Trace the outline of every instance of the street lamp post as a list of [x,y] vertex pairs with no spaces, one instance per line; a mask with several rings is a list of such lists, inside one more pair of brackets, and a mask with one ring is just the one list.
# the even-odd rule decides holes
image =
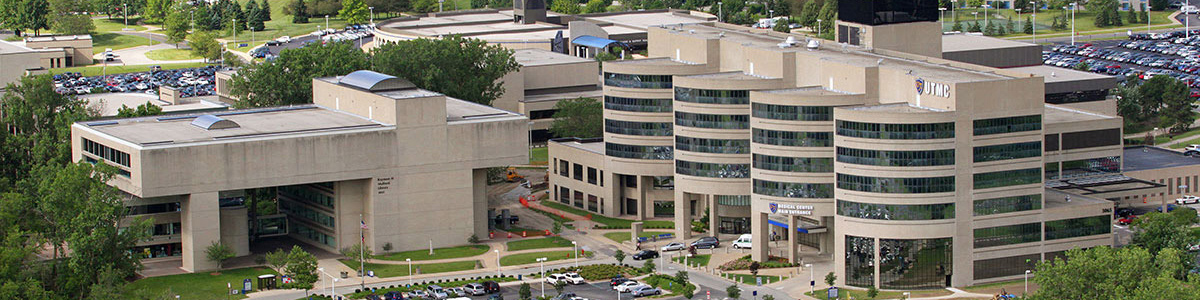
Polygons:
[[544,287],[545,283],[545,279],[544,262],[548,259],[545,257],[541,257],[543,258],[537,258],[536,261],[539,262],[540,266],[540,271],[542,279],[540,282],[541,282],[541,294],[542,298],[545,298],[545,291]]
[[444,0],[440,0],[438,1],[439,5],[439,12],[442,12],[443,10],[443,6]]
[[339,279],[328,273],[324,272],[324,268],[318,268],[319,269],[317,270],[331,278],[331,282],[329,282],[330,294],[330,298],[333,299],[335,298],[334,294],[335,294],[336,283]]
[[938,8],[939,12],[939,20],[941,21],[942,31],[943,32],[945,32],[944,23],[944,11],[946,11],[946,8],[944,7],[940,7]]
[[957,0],[951,0],[952,6],[951,4],[952,10],[952,17],[956,22],[958,21],[956,15],[956,8],[958,8],[956,5]]
[[407,258],[405,259],[408,264],[408,269],[409,285],[410,287],[413,283],[412,265],[412,261],[411,258]]
[[769,18],[772,18],[773,20],[773,12],[774,12],[773,10],[769,10]]
[[1020,22],[1024,20],[1021,17],[1021,13],[1022,9],[1020,8],[1016,8],[1015,11],[1017,12],[1018,16],[1017,20],[1018,24],[1022,24]]
[[814,270],[811,269],[812,265],[813,264],[806,264],[803,266],[807,269],[810,274],[810,294],[814,294],[815,284],[813,275],[814,271]]
[[1037,8],[1036,1],[1031,1],[1030,3],[1032,7],[1033,10],[1032,15],[1032,22],[1031,26],[1032,30],[1032,35],[1033,41],[1036,45],[1036,16]]
[[1146,13],[1147,27],[1147,35],[1151,34],[1151,17],[1150,13],[1151,9],[1149,0],[1145,3],[1146,5],[1144,12]]
[[1072,22],[1071,20],[1072,27],[1071,40],[1072,45],[1075,45],[1076,34],[1075,29],[1075,12],[1077,9],[1077,2],[1072,2],[1070,3],[1071,7],[1071,14]]
[[124,26],[123,30],[128,30],[128,5],[125,3],[123,3],[123,11],[122,9],[123,14],[123,18]]
[[231,30],[233,34],[233,38],[234,48],[238,47],[237,46],[237,39],[236,34],[238,29],[236,25],[237,24],[237,20],[235,19],[231,19]]
[[1028,277],[1031,272],[1030,270],[1025,270],[1024,275],[1024,294],[1021,296],[1024,297],[1026,293],[1027,295],[1028,293]]
[[821,33],[822,23],[823,20],[819,19],[817,19],[818,25],[817,31],[816,33],[819,39]]
[[575,267],[578,271],[579,268],[578,255],[579,253],[577,249],[576,251],[577,246],[577,242],[576,241],[572,241],[573,251],[575,258]]
[[985,22],[985,26],[990,25],[989,18],[987,11],[989,5],[985,5],[981,5],[983,9],[984,7]]
[[717,3],[718,7],[718,22],[723,22],[723,2],[719,2]]
[[501,272],[500,253],[498,249],[493,251],[497,254],[497,276],[498,278],[501,276]]
[[328,23],[329,21],[329,15],[326,15],[324,16],[325,20],[325,28],[328,29],[330,28]]
[[372,27],[374,26],[373,19],[373,6],[371,6],[369,7],[370,13],[369,22]]

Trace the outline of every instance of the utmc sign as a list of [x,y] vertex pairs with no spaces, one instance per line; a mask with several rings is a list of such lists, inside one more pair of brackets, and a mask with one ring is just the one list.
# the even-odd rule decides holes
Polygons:
[[950,86],[946,84],[930,82],[928,82],[921,78],[917,78],[915,82],[915,87],[918,95],[929,95],[948,98],[950,95]]

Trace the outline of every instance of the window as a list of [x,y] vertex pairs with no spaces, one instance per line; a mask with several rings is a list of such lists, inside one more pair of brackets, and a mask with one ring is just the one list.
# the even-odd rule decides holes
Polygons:
[[757,103],[752,103],[752,115],[757,118],[792,121],[832,121],[833,107],[827,106],[795,106]]
[[837,200],[837,214],[842,216],[865,219],[906,221],[911,220],[930,220],[951,219],[955,217],[955,207],[954,203],[915,205],[881,204],[863,203],[841,200]]
[[1041,147],[1043,142],[1039,141],[1030,142],[975,147],[973,148],[974,156],[974,162],[983,162],[1016,159],[1042,156]]
[[1014,225],[974,229],[974,247],[979,248],[1006,245],[1034,242],[1040,241],[1042,232],[1040,223],[1027,223]]
[[771,196],[794,198],[832,198],[834,194],[833,189],[833,184],[823,183],[799,183],[779,182],[755,179],[753,181],[753,191],[755,194]]
[[1051,240],[1105,234],[1111,233],[1111,221],[1110,216],[1106,215],[1097,216],[1063,220],[1049,221],[1045,222],[1045,238],[1047,241]]
[[974,215],[978,216],[1042,209],[1042,194],[1033,194],[1031,195],[1016,196],[976,200],[974,202]]
[[335,208],[335,199],[332,194],[321,189],[310,185],[295,185],[293,186],[281,186],[277,188],[277,193],[284,197],[298,202],[311,204],[317,206],[321,206],[329,208]]
[[750,218],[746,217],[719,217],[718,232],[722,234],[745,234],[750,233]]
[[673,127],[672,123],[643,122],[625,121],[613,120],[605,119],[605,132],[619,134],[645,136],[669,136],[673,135]]
[[828,132],[804,132],[782,131],[760,129],[756,128],[752,130],[752,141],[756,143],[780,146],[811,147],[828,147],[832,145],[832,133]]
[[1041,168],[1031,168],[1027,169],[1009,170],[985,173],[973,174],[974,189],[982,189],[1029,184],[1040,183],[1043,175]]
[[279,201],[280,210],[285,212],[289,217],[297,217],[304,220],[333,229],[336,225],[335,218],[331,215],[323,211],[316,210],[304,205],[295,202],[284,200],[286,201]]
[[753,154],[752,162],[754,168],[766,170],[789,172],[810,172],[825,173],[833,171],[833,158],[786,157],[757,154]]
[[1010,276],[1023,275],[1026,270],[1034,271],[1037,262],[1041,259],[1041,254],[1030,254],[1028,255],[1023,255],[990,259],[978,260],[974,261],[974,279],[977,280]]
[[181,233],[182,227],[180,222],[171,223],[154,224],[152,229],[151,235],[156,236],[173,235]]
[[592,195],[588,194],[590,195],[587,195],[588,202],[587,203],[587,209],[588,211],[597,212],[598,210],[598,199],[596,196]]
[[873,238],[845,235],[845,263],[846,285],[865,287],[874,286],[874,267],[875,241]]
[[568,204],[570,203],[570,199],[571,191],[566,187],[560,187],[559,190],[559,200],[561,203]]
[[955,189],[953,176],[921,178],[888,178],[863,176],[843,174],[838,173],[837,176],[837,187],[841,189],[866,192],[883,193],[928,193],[953,192]]
[[908,289],[937,288],[949,286],[950,280],[950,272],[953,266],[952,238],[939,238],[935,239],[880,239],[879,260],[880,287],[886,289]]
[[563,176],[564,177],[568,177],[569,175],[569,167],[570,163],[568,161],[564,160],[560,160],[559,163],[559,175]]
[[620,111],[639,112],[670,112],[673,110],[672,99],[653,99],[633,98],[609,96],[605,95],[604,100],[605,109]]
[[1044,136],[1044,145],[1045,151],[1059,151],[1059,146],[1060,134],[1048,134]]
[[642,75],[624,74],[604,72],[604,85],[609,86],[631,88],[666,89],[672,87],[672,75]]
[[[674,201],[653,201],[653,211],[654,217],[673,217],[674,215],[675,205]],[[636,212],[632,213],[636,215]]]
[[985,135],[1009,133],[1042,130],[1042,119],[1040,115],[1031,115],[1029,116],[1019,116],[977,120],[973,121],[974,129],[974,135]]
[[853,148],[837,147],[836,150],[838,162],[863,165],[886,166],[931,166],[954,165],[954,149],[934,150],[906,151],[892,151],[857,149]]
[[676,144],[675,149],[683,151],[726,154],[744,154],[749,153],[749,145],[750,141],[747,139],[718,139],[696,138],[675,135]]
[[850,137],[877,139],[898,139],[902,140],[913,139],[933,139],[954,138],[954,122],[938,123],[916,124],[890,124],[868,123],[848,121],[836,121],[837,131],[838,135]]
[[330,235],[309,227],[304,224],[300,223],[294,225],[297,235],[324,245],[337,248],[336,238]]
[[130,167],[130,155],[122,151],[116,150],[102,144],[94,142],[85,138],[81,138],[82,142],[82,147],[84,151],[101,158],[126,167]]
[[588,167],[587,170],[587,182],[590,184],[597,184],[597,171],[596,169],[592,167]]
[[715,200],[719,205],[728,206],[742,206],[746,207],[750,206],[751,199],[751,195],[714,195]]
[[656,176],[652,178],[653,180],[653,188],[659,190],[674,190],[674,180],[673,176]]
[[580,208],[584,208],[584,195],[583,193],[579,191],[575,191],[573,195],[573,206]]
[[749,129],[749,115],[725,115],[679,112],[675,112],[675,124],[679,126],[719,129]]
[[179,212],[181,207],[179,202],[169,202],[169,203],[129,206],[127,209],[129,215],[133,215],[152,214],[172,212]]
[[711,104],[749,104],[749,91],[743,90],[718,90],[698,89],[679,87],[674,87],[675,97],[677,101],[685,102]]
[[637,188],[638,184],[638,176],[634,175],[621,175],[624,179],[624,183],[625,187],[630,188]]
[[1121,158],[1118,156],[1105,157],[1089,159],[1062,162],[1061,165],[1062,168],[1058,176],[1051,178],[1069,178],[1116,173],[1120,172]]
[[749,164],[725,164],[698,162],[693,162],[680,160],[676,160],[676,174],[695,176],[718,178],[749,178]]
[[530,111],[529,115],[529,119],[533,120],[542,119],[548,119],[553,118],[553,115],[559,110],[555,109],[548,110],[544,110]]
[[583,175],[583,166],[579,164],[575,163],[577,164],[573,164],[573,179],[577,180],[578,181],[582,181],[584,180]]

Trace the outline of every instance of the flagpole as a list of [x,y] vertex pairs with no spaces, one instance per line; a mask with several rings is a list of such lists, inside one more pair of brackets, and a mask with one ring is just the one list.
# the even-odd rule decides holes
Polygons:
[[365,262],[364,258],[365,246],[365,233],[364,231],[366,226],[365,221],[360,213],[360,220],[361,224],[360,229],[360,236],[361,240],[360,245],[360,268],[359,272],[360,280],[360,288],[365,290]]

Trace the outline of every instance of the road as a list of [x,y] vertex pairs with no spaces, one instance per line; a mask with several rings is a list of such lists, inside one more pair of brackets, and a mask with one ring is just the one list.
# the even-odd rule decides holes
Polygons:
[[[309,34],[303,36],[293,37],[291,42],[275,46],[267,46],[271,54],[278,55],[283,49],[293,49],[300,48],[311,42],[316,43],[320,43],[320,37]],[[367,44],[373,41],[373,37],[366,37],[355,41],[360,45]]]

